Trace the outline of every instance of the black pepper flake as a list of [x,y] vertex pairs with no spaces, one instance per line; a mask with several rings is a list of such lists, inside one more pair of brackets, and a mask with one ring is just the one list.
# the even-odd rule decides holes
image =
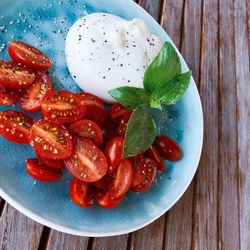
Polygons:
[[133,47],[136,47],[136,45],[133,45]]
[[113,61],[115,61],[115,58],[112,58]]
[[103,34],[104,35],[106,35],[105,31]]
[[121,68],[123,65],[124,64],[120,64]]
[[130,80],[127,81],[130,82]]
[[75,74],[74,76],[73,74],[73,78],[76,78]]
[[107,77],[103,76],[103,80],[104,79]]
[[92,38],[91,39],[91,40],[94,44],[96,41],[96,40]]
[[107,43],[107,40],[103,41],[106,43]]
[[112,68],[108,68],[109,72],[111,69]]

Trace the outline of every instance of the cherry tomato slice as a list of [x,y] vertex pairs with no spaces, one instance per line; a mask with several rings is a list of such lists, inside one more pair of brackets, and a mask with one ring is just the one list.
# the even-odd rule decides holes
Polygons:
[[64,161],[67,168],[72,175],[77,178],[85,182],[95,182],[100,179],[106,174],[107,170],[107,161],[105,156],[99,148],[95,144],[88,140],[83,138],[74,138],[74,146],[75,144],[74,150],[70,157]]
[[33,123],[33,118],[21,112],[16,111],[12,110],[6,110],[0,113],[0,134],[8,140],[14,143],[23,144],[28,144],[29,142],[28,138],[29,130]]
[[45,158],[41,156],[37,155],[38,159],[46,166],[50,168],[59,169],[63,167],[65,166],[63,165],[65,165],[63,160],[54,160]]
[[103,136],[101,128],[94,122],[86,119],[82,119],[71,124],[69,128],[69,132],[73,135],[71,136],[76,136],[83,137],[83,138],[91,140],[92,142],[98,146],[103,143]]
[[106,175],[102,177],[102,178],[95,182],[93,182],[93,185],[98,188],[101,189],[106,189],[108,188],[108,184],[110,180],[111,176],[110,177],[107,173]]
[[109,141],[115,137],[118,137],[119,136],[117,128],[114,124],[109,121],[106,121],[102,126],[103,140],[105,145],[106,145],[108,141]]
[[60,160],[68,158],[71,154],[73,149],[72,139],[69,133],[64,126],[60,125],[54,125],[49,123],[45,121],[40,120],[33,124],[33,125],[30,129],[29,140],[37,155],[46,158],[56,160]]
[[132,165],[133,171],[133,178],[131,183],[131,187],[137,186],[138,185],[144,181],[146,177],[147,169],[146,158],[143,156],[135,156],[137,157],[133,157],[129,158],[130,161]]
[[78,178],[73,177],[73,178],[70,185],[69,193],[72,200],[75,204],[81,207],[85,207],[89,208],[94,204],[94,200],[95,196],[94,189],[92,188],[90,183],[87,183],[77,179]]
[[155,162],[150,159],[146,159],[146,177],[143,182],[136,186],[130,188],[134,192],[140,193],[138,192],[143,192],[150,188],[152,185],[155,179],[157,171],[157,168]]
[[124,137],[125,135],[129,120],[133,112],[131,111],[127,113],[126,113],[121,120],[120,124],[118,129],[119,135]]
[[50,80],[46,74],[42,73],[38,73],[35,80],[31,85],[24,89],[23,90],[23,94],[20,100],[20,104],[23,109],[29,112],[34,112],[40,110],[42,101],[43,101],[45,96],[47,92],[51,90],[51,84]]
[[156,148],[155,148],[152,144],[148,150],[147,149],[146,156],[150,159],[151,159],[156,163],[157,167],[158,170],[162,171],[166,171],[167,169],[167,168],[164,162]]
[[119,164],[119,165],[115,171],[116,172],[113,172],[111,181],[109,182],[108,189],[109,194],[114,198],[119,198],[125,195],[125,194],[128,190],[130,188],[133,177],[133,173],[132,166],[129,160],[127,159],[122,159]]
[[61,178],[62,177],[62,173],[60,169],[52,169],[45,166],[40,160],[36,158],[31,158],[33,159],[28,159],[26,162],[26,169],[29,175],[33,178],[39,181],[41,181],[48,182],[57,180]]
[[85,115],[86,111],[86,106],[82,105],[81,104],[81,100],[75,95],[68,91],[52,91],[47,94],[41,106],[42,112],[45,120],[55,124],[62,124],[66,123],[73,122],[80,119]]
[[43,53],[39,50],[27,44],[20,41],[12,41],[9,46],[8,51],[9,54],[12,60],[16,62],[22,63],[26,65],[31,68],[33,68],[37,70],[45,70],[49,69],[52,65],[52,63],[50,59]]
[[81,93],[74,94],[78,97],[81,98],[82,102],[82,104],[87,106],[87,111],[85,117],[87,119],[91,120],[95,122],[100,126],[101,126],[106,122],[107,118],[107,112],[104,105],[103,101],[98,97],[94,95],[85,92],[81,92]]
[[8,61],[0,60],[0,84],[8,88],[23,88],[28,86],[32,84],[35,79],[35,75],[33,71],[29,70],[19,63],[12,62]]
[[131,112],[130,110],[123,106],[119,103],[114,103],[116,104],[113,104],[109,111],[109,116],[114,124],[119,125],[121,121],[122,118],[126,113]]
[[116,137],[107,143],[107,144],[104,150],[104,153],[107,159],[108,167],[107,173],[111,175],[118,165],[122,157],[123,152],[123,148],[124,138],[122,137]]
[[16,89],[6,88],[2,85],[0,85],[0,105],[10,106],[16,104],[19,100],[22,94],[22,89]]
[[171,137],[163,136],[157,136],[155,141],[154,144],[156,147],[160,155],[167,160],[172,161],[177,161],[181,159],[182,157],[182,151],[177,142],[170,138]]
[[120,204],[124,198],[124,196],[117,199],[114,198],[110,196],[110,194],[105,190],[98,190],[95,195],[96,201],[98,205],[104,208],[112,208]]

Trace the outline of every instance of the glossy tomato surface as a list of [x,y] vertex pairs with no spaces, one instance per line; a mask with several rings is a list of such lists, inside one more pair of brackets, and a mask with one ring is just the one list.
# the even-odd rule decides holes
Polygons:
[[39,120],[30,128],[29,138],[30,142],[36,153],[39,156],[50,159],[59,160],[68,158],[71,154],[73,148],[72,139],[68,131],[64,126],[60,125],[54,125],[49,123],[45,121]]
[[130,112],[131,111],[119,103],[114,103],[116,104],[113,104],[109,111],[109,116],[110,118],[114,124],[119,125],[121,121],[121,120],[126,113]]
[[25,64],[26,65],[31,68],[38,70],[45,70],[49,69],[52,65],[52,63],[50,59],[43,53],[39,50],[27,44],[20,41],[12,41],[9,46],[8,51],[9,54],[13,61]]
[[111,176],[107,174],[106,175],[102,177],[102,178],[95,182],[93,182],[93,185],[98,188],[101,189],[107,189],[108,187],[108,183],[110,182]]
[[157,149],[152,144],[148,150],[147,149],[146,156],[150,159],[151,159],[156,163],[158,170],[162,171],[166,171],[167,169],[167,168],[164,162]]
[[38,158],[45,166],[56,169],[60,169],[61,168],[65,165],[63,160],[58,160],[48,159],[38,155],[37,158],[38,156]]
[[44,118],[46,120],[52,123],[57,124],[61,124],[73,122],[82,118],[86,113],[86,106],[81,104],[81,100],[75,95],[72,93],[68,91],[60,90],[62,91],[53,91],[48,93],[42,103],[41,107]]
[[82,181],[87,182],[95,182],[102,178],[106,174],[107,170],[107,161],[105,156],[102,152],[94,143],[89,140],[82,138],[74,138],[74,148],[73,152],[69,158],[64,161],[67,168],[72,175]]
[[22,92],[23,89],[15,89],[7,88],[0,84],[0,105],[10,106],[16,104],[19,100],[21,98]]
[[25,110],[29,112],[34,112],[40,110],[42,101],[44,100],[44,98],[48,91],[50,91],[52,87],[51,84],[50,80],[47,75],[41,72],[36,74],[36,78],[34,82],[29,86],[28,87],[23,89],[22,98],[21,96],[20,103],[21,107]]
[[15,143],[22,144],[28,144],[29,142],[28,137],[29,131],[28,131],[31,127],[33,123],[33,118],[21,112],[12,110],[7,110],[0,113],[0,134],[8,140]]

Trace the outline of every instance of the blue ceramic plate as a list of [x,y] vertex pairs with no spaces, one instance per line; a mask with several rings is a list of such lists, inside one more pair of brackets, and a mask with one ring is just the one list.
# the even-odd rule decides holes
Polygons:
[[[167,134],[178,141],[184,153],[182,160],[174,163],[167,163],[169,171],[164,173],[158,173],[157,180],[147,192],[140,194],[129,192],[125,200],[118,207],[107,210],[95,205],[90,209],[77,207],[70,199],[68,190],[71,176],[65,169],[62,180],[51,183],[41,183],[34,181],[25,171],[25,159],[35,156],[29,145],[16,145],[9,142],[0,136],[0,195],[14,207],[29,217],[51,228],[68,233],[85,236],[109,236],[127,233],[141,228],[154,221],[168,210],[181,196],[187,188],[191,181],[197,168],[202,148],[203,126],[202,107],[196,86],[192,78],[189,89],[183,98],[175,105],[166,108],[163,113],[158,112],[154,113],[159,126],[159,133]],[[54,64],[49,72],[54,88],[59,89],[65,89],[75,92],[79,90],[69,74],[67,68],[64,53],[64,44],[67,31],[74,22],[80,17],[92,12],[105,12],[117,15],[129,20],[136,17],[144,19],[148,24],[152,32],[164,41],[171,41],[169,37],[151,16],[131,0],[49,0],[9,0],[0,2],[0,59],[9,59],[7,51],[8,44],[13,40],[22,40],[40,49],[51,58]],[[183,71],[188,71],[187,66],[180,54]],[[22,110],[18,104],[10,109]],[[9,108],[1,106],[0,112]],[[39,117],[40,113],[33,116]]]

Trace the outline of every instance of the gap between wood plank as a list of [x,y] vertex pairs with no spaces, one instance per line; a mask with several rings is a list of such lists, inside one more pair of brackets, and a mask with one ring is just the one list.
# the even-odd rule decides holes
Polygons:
[[92,250],[93,242],[93,237],[90,237],[88,243],[87,250]]
[[5,200],[1,199],[0,204],[0,219],[1,219],[5,205],[6,204]]
[[38,248],[38,250],[46,250],[47,246],[50,233],[51,229],[45,226],[44,226],[40,240]]

